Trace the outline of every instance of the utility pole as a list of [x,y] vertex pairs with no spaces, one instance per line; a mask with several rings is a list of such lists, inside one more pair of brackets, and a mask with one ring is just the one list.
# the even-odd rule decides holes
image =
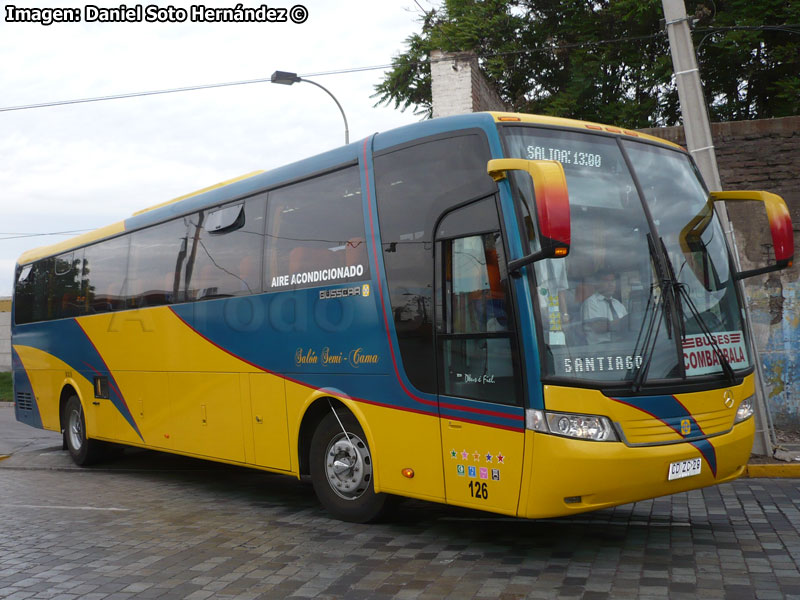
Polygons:
[[[689,24],[691,18],[686,15],[684,0],[662,0],[685,133],[687,148],[694,159],[710,191],[722,190],[707,110]],[[751,354],[755,363],[755,401],[756,434],[752,453],[772,456],[773,449],[771,420],[766,406],[760,360],[750,324],[749,310],[745,301],[746,318],[751,348]],[[736,270],[740,269],[738,254],[731,225],[724,205],[715,205],[715,209],[734,255]],[[741,298],[745,298],[743,287],[739,281]]]

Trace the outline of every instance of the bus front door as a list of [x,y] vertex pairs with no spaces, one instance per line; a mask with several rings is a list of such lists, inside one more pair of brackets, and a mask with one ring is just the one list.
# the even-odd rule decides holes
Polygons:
[[447,503],[516,515],[519,497],[524,453],[524,411],[521,405],[521,388],[517,355],[517,342],[509,296],[502,237],[494,198],[487,198],[449,213],[441,221],[436,233],[436,321],[439,380],[439,412],[444,458]]

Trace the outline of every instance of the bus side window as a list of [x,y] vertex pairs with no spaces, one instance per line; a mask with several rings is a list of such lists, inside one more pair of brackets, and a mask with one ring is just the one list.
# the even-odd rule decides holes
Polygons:
[[80,316],[85,311],[85,299],[83,298],[82,269],[84,250],[80,249],[55,258],[52,283],[53,287],[52,291],[53,299],[51,318],[64,318]]
[[368,279],[369,275],[358,167],[349,167],[269,192],[265,265],[265,290],[275,291],[341,283]]
[[[501,403],[518,404],[521,397],[518,373],[516,346],[501,233],[497,230],[473,235],[463,235],[468,230],[497,228],[499,224],[494,199],[490,198],[450,213],[437,228],[437,258],[436,315],[441,393],[448,395]],[[459,235],[463,237],[440,238]]]
[[86,247],[84,257],[84,269],[83,273],[88,305],[88,313],[100,313],[124,309],[124,289],[127,271],[130,236],[122,236],[97,243]]
[[261,291],[261,259],[263,252],[264,222],[266,194],[259,195],[224,206],[201,211],[186,220],[190,222],[187,240],[188,264],[192,264],[191,277],[186,290],[186,299],[196,299],[254,294]]
[[49,310],[51,303],[49,297],[51,283],[53,278],[54,258],[47,258],[32,264],[29,268],[25,267],[20,273],[16,286],[15,301],[15,320],[16,324],[22,324],[46,320],[53,318]]
[[433,306],[434,300],[431,264],[434,250],[434,230],[440,217],[453,207],[494,194],[498,188],[486,172],[486,162],[490,153],[485,135],[475,130],[449,133],[388,148],[375,154],[375,178],[377,209],[389,297],[403,368],[409,380],[418,389],[432,394],[438,390],[434,341]]
[[131,237],[131,245],[128,272],[128,283],[125,303],[127,308],[141,308],[166,304],[170,302],[172,290],[169,282],[174,280],[170,275],[174,274],[186,233],[186,229],[182,218],[134,232]]
[[503,260],[500,233],[496,232],[446,241],[442,243],[445,264],[443,292],[444,331],[440,336],[440,356],[444,394],[490,401],[516,404],[519,397],[515,375],[516,360],[512,335],[509,329],[510,313],[505,281],[501,280],[498,261]]

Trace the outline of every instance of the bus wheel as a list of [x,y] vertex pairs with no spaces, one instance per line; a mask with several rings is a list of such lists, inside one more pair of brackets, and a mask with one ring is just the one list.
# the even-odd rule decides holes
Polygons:
[[64,411],[64,435],[67,448],[74,462],[80,466],[87,466],[94,463],[99,459],[101,450],[101,442],[87,438],[86,431],[85,419],[81,403],[77,395],[73,395],[67,401]]
[[376,520],[383,514],[387,498],[386,494],[376,494],[374,490],[372,457],[362,429],[355,418],[347,411],[340,409],[338,413],[341,425],[335,414],[329,412],[314,432],[310,449],[310,471],[315,492],[324,508],[334,516],[344,521],[364,523]]

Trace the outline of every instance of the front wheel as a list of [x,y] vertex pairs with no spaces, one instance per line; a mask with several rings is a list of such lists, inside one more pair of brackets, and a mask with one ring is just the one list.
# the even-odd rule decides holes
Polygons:
[[312,438],[310,452],[310,471],[315,492],[324,508],[334,516],[344,521],[364,523],[376,520],[384,513],[388,495],[375,493],[373,482],[373,462],[365,434],[355,418],[344,409],[339,409],[338,414],[341,424],[333,412],[328,413],[319,424]]
[[101,442],[87,438],[84,414],[81,403],[77,395],[73,395],[68,399],[64,409],[64,435],[66,447],[75,463],[80,466],[88,466],[98,461],[101,454]]

